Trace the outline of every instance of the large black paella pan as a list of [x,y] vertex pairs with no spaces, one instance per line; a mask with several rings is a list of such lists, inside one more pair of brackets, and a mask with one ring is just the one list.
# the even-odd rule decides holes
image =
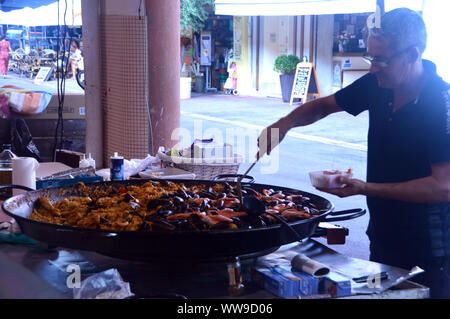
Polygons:
[[[53,246],[92,251],[111,256],[138,260],[171,259],[187,258],[191,259],[214,259],[245,255],[270,250],[285,244],[293,242],[300,238],[307,238],[313,235],[316,231],[318,224],[323,221],[330,222],[358,217],[366,212],[361,209],[356,209],[338,212],[333,212],[334,206],[331,202],[320,196],[294,189],[269,185],[253,183],[245,185],[258,193],[268,189],[275,192],[299,195],[306,199],[317,211],[311,218],[290,222],[290,226],[298,233],[297,237],[284,226],[278,223],[259,227],[251,227],[235,229],[217,229],[203,230],[177,229],[169,231],[165,230],[155,230],[151,231],[141,230],[132,231],[124,230],[117,230],[90,229],[50,223],[33,220],[29,218],[38,199],[42,196],[50,198],[52,203],[71,196],[80,196],[79,186],[75,185],[30,191],[7,199],[3,204],[3,210],[16,220],[25,235]],[[85,189],[103,188],[114,189],[142,185],[150,180],[134,180],[121,182],[109,182],[86,184]],[[235,186],[234,182],[212,181],[172,180],[164,182],[183,184],[187,187],[201,184],[212,187],[218,184]]]

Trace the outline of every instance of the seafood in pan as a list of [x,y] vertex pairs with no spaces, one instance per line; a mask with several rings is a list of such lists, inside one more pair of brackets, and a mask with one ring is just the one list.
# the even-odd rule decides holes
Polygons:
[[[33,220],[49,223],[91,229],[97,229],[119,231],[172,231],[195,230],[203,231],[222,229],[249,229],[273,225],[279,223],[274,217],[264,213],[259,216],[248,214],[239,199],[237,187],[226,182],[218,183],[211,186],[202,184],[187,186],[182,183],[163,181],[150,181],[141,185],[115,186],[91,189],[82,183],[78,184],[79,196],[69,196],[54,202],[50,198],[42,196],[37,199],[34,205],[33,211],[29,218]],[[244,187],[242,191],[244,196],[254,196],[265,205],[266,212],[278,215],[288,222],[294,222],[299,220],[308,219],[321,213],[307,197],[297,194],[285,193],[271,189],[265,189],[258,191],[249,187]]]

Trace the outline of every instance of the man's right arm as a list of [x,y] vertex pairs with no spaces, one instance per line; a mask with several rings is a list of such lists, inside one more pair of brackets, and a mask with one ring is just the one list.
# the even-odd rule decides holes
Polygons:
[[293,110],[290,114],[285,117],[290,125],[289,129],[296,127],[309,125],[333,113],[343,111],[336,103],[334,95],[331,95],[326,97],[313,100],[302,105]]
[[[313,100],[299,106],[286,116],[280,119],[265,129],[263,131],[259,136],[258,143],[260,150],[260,156],[267,152],[268,155],[282,141],[289,130],[295,127],[305,126],[313,123],[333,113],[342,111],[344,110],[337,105],[334,94],[326,97]],[[278,129],[279,138],[272,141],[272,133],[274,129]]]

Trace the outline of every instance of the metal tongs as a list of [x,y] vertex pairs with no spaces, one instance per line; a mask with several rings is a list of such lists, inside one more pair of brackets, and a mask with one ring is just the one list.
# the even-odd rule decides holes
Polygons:
[[241,206],[245,205],[243,203],[242,186],[241,182],[253,168],[259,160],[260,157],[258,152],[256,156],[256,159],[243,175],[238,178],[237,183],[239,198]]

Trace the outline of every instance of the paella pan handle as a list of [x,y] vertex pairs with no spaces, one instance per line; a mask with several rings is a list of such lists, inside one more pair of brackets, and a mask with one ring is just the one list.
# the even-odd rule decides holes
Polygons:
[[354,209],[339,211],[332,212],[328,215],[330,216],[336,216],[334,217],[328,217],[328,216],[322,221],[325,222],[331,222],[348,220],[360,217],[366,213],[366,209],[358,208]]
[[[25,186],[19,185],[13,185],[15,184],[9,185],[10,184],[6,185],[0,185],[0,190],[7,189],[12,189],[17,188],[15,189],[20,189],[28,191],[34,191],[34,189]],[[6,195],[8,194],[2,193],[0,191],[0,199],[6,199],[10,197],[10,196]]]
[[233,178],[236,183],[239,179],[239,178],[243,177],[243,181],[244,180],[248,179],[248,181],[244,181],[243,184],[251,184],[255,182],[255,178],[249,175],[235,174],[222,174],[215,176],[213,179],[213,181],[218,181],[221,179],[229,178]]

